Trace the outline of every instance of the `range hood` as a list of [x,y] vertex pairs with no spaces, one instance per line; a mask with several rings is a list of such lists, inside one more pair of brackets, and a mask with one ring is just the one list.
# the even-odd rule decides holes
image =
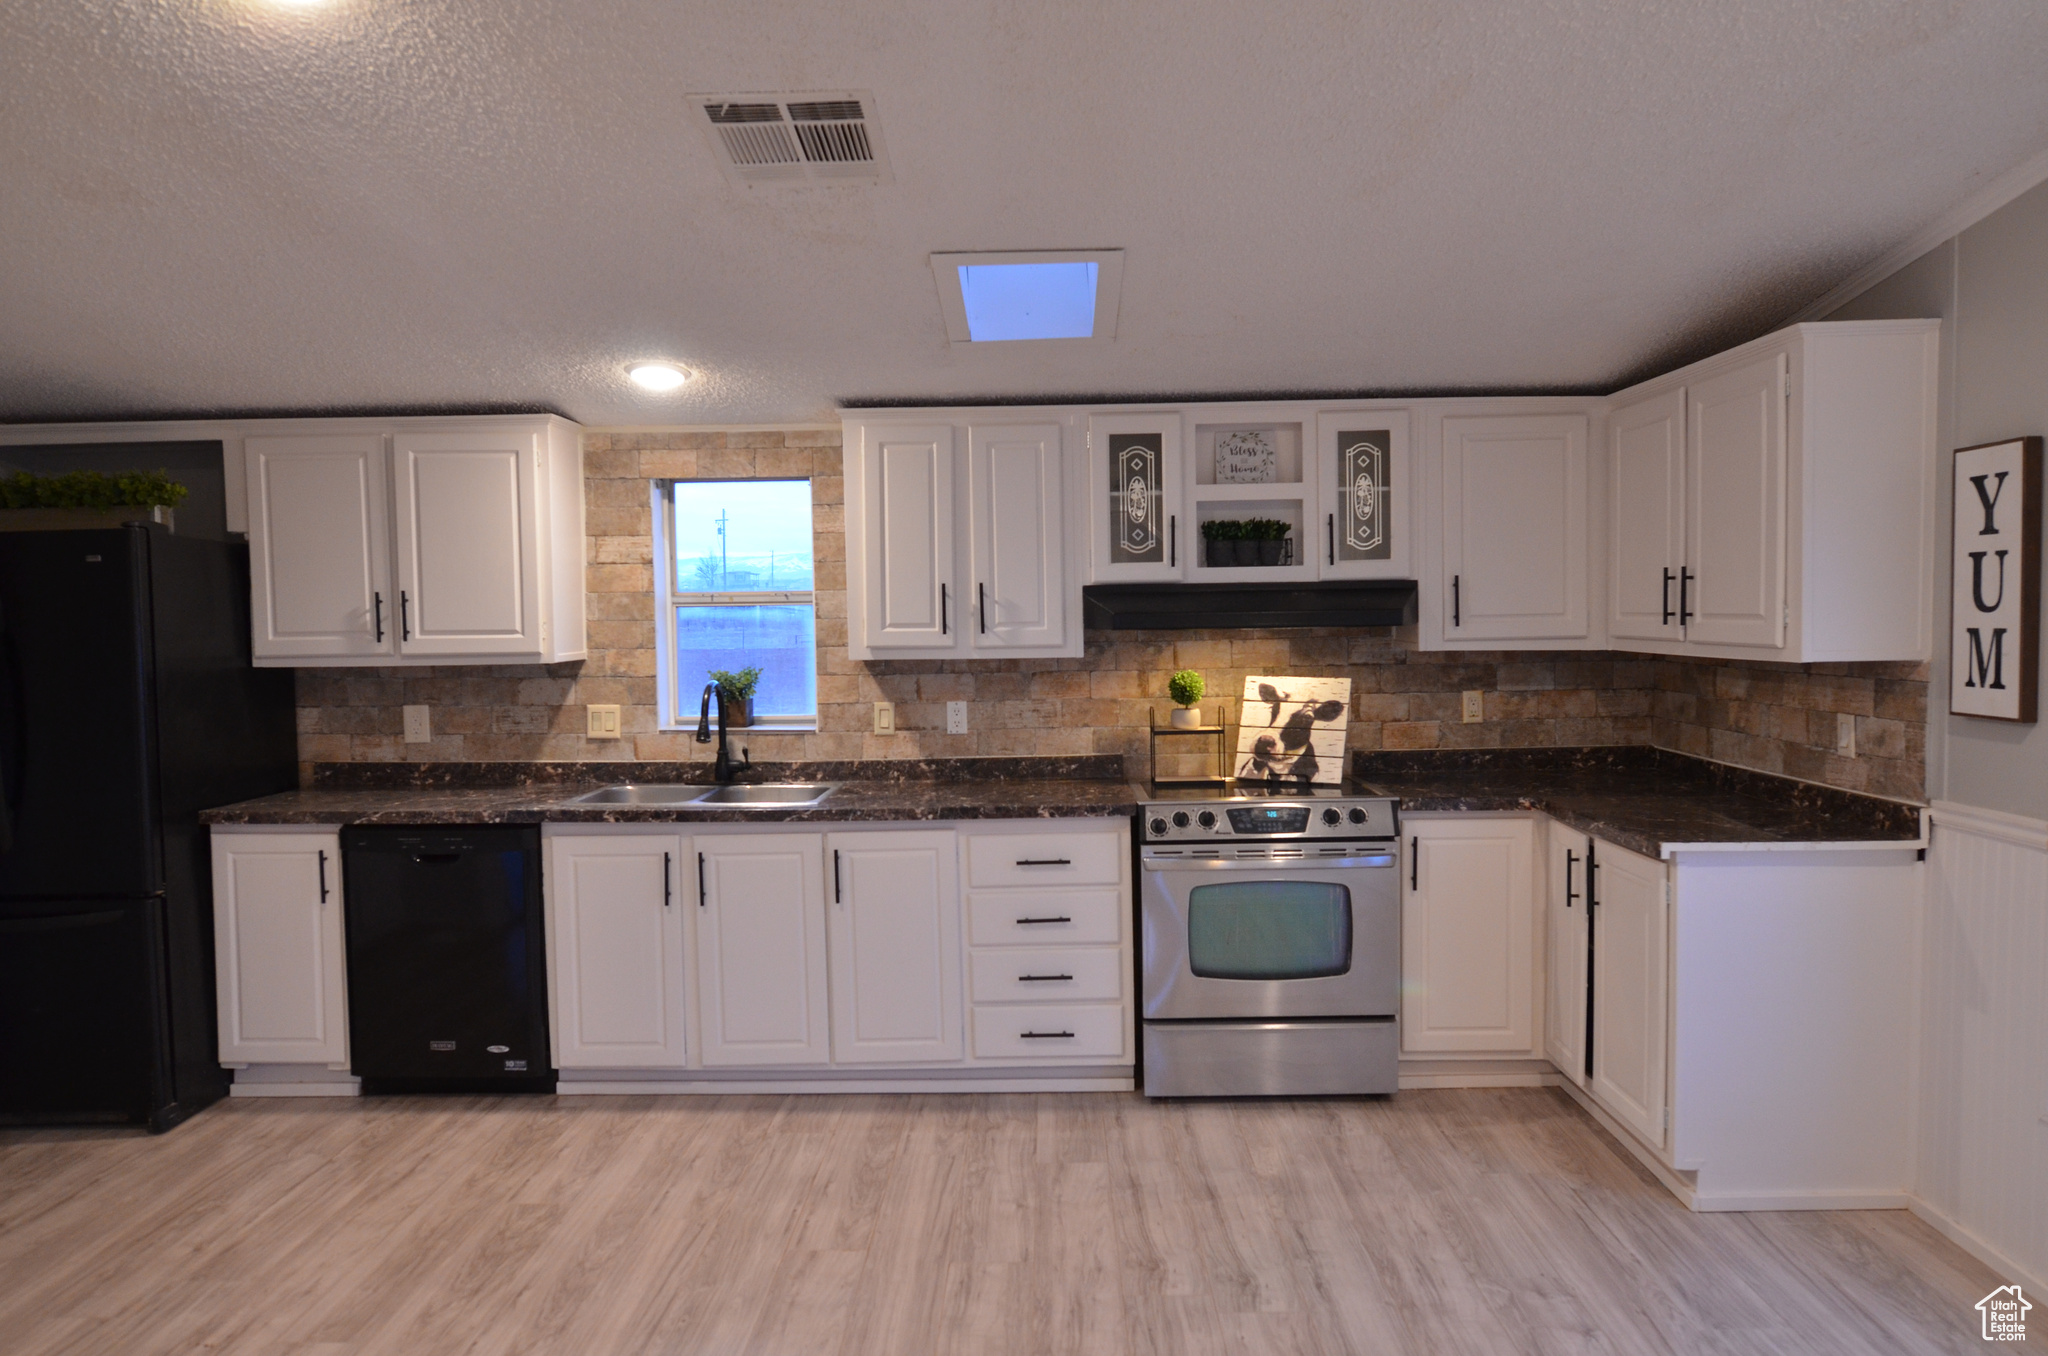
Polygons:
[[1320,627],[1398,627],[1415,623],[1417,585],[1412,579],[1298,584],[1136,584],[1096,585],[1083,588],[1085,625],[1091,628],[1121,630],[1253,629]]

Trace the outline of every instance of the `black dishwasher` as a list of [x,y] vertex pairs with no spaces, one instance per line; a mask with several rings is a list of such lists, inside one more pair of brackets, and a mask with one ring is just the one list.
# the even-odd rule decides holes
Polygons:
[[366,1093],[553,1091],[554,1075],[549,1056],[538,829],[527,827],[376,827],[345,828],[342,839],[351,1064]]

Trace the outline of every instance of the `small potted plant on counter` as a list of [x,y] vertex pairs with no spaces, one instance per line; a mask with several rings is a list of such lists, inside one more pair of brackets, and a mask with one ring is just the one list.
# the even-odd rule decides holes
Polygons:
[[1196,706],[1205,692],[1205,683],[1201,674],[1193,670],[1179,670],[1170,675],[1167,693],[1178,706],[1170,715],[1170,725],[1175,728],[1190,728],[1199,725],[1199,712]]
[[763,671],[759,666],[748,666],[737,671],[717,670],[708,671],[708,677],[718,685],[724,709],[724,723],[727,728],[744,728],[752,725],[752,700]]

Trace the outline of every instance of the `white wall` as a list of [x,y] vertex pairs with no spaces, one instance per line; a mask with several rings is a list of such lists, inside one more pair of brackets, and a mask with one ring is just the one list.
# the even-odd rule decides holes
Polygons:
[[[2048,901],[2048,729],[1948,715],[1946,640],[1937,641],[1929,700],[1929,793],[1937,803],[1922,940],[1916,1192],[1922,1213],[2014,1280],[2048,1285]],[[2016,436],[2048,434],[2048,184],[2021,196],[1831,313],[1827,319],[1938,317],[1944,320],[1939,458],[1936,473],[1940,529],[1937,637],[1947,635],[1950,476],[1947,450]]]

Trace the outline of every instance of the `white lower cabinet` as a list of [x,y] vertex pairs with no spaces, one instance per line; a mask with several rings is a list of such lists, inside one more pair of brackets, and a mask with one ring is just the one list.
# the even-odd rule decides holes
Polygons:
[[697,904],[697,965],[702,1061],[706,1066],[758,1066],[826,1063],[830,1055],[822,835],[812,833],[708,834],[693,838],[699,898]]
[[832,905],[828,912],[833,1061],[842,1064],[892,1064],[958,1060],[963,1055],[961,947],[956,836],[950,831],[885,832],[831,833],[824,843],[831,859]]
[[1585,1084],[1589,941],[1587,890],[1589,837],[1554,821],[1546,821],[1547,855],[1545,877],[1546,934],[1547,938],[1545,1054],[1565,1078],[1578,1085]]
[[1592,911],[1592,1022],[1589,1091],[1601,1105],[1651,1145],[1661,1147],[1665,1140],[1668,933],[1665,864],[1595,839],[1592,848],[1592,878],[1588,890]]
[[1535,1013],[1534,823],[1527,817],[1455,816],[1405,819],[1408,881],[1403,910],[1402,1050],[1406,1053],[1479,1053],[1528,1056],[1538,1053]]
[[214,832],[211,836],[220,1061],[225,1064],[311,1064],[343,1069],[348,1065],[346,985],[339,835],[335,828],[297,832]]
[[635,834],[628,836],[559,836],[546,840],[545,916],[555,1066],[652,1069],[687,1067],[686,1032],[687,991],[683,938],[687,902],[679,889],[684,840],[678,834]]

